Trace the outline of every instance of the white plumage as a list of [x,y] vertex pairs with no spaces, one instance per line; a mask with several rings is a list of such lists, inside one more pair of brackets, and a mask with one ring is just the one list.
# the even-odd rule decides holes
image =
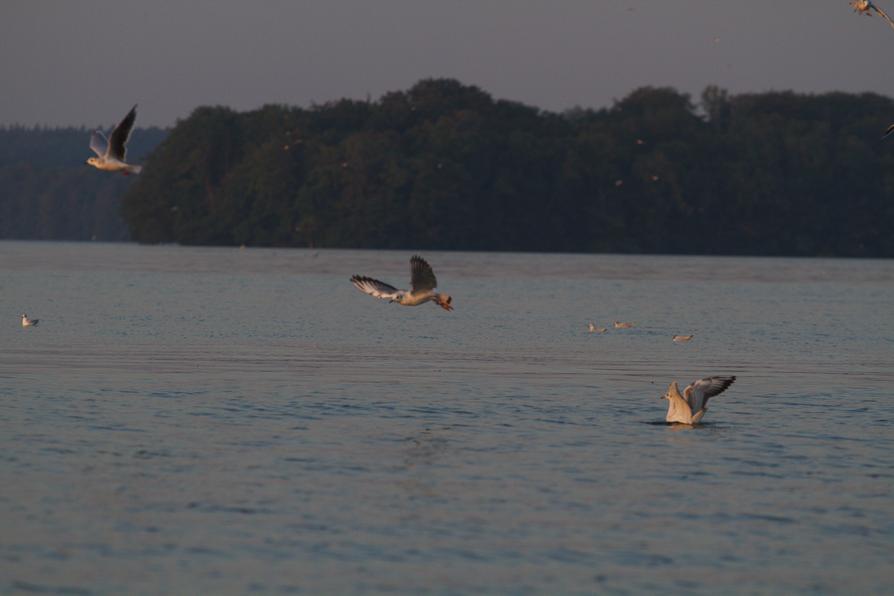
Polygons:
[[126,163],[126,146],[131,134],[136,117],[136,104],[113,130],[108,140],[101,130],[96,130],[91,134],[90,147],[98,156],[88,158],[86,163],[100,170],[115,172],[121,172],[126,175],[131,173],[138,174],[143,170],[141,166]]
[[671,383],[666,394],[661,399],[668,399],[668,409],[665,421],[673,423],[696,424],[701,421],[707,409],[707,403],[709,399],[723,392],[736,380],[736,376],[714,376],[695,381],[687,386],[681,396],[676,381]]
[[437,280],[430,265],[421,256],[415,255],[410,259],[411,279],[411,290],[400,290],[391,285],[373,278],[357,275],[352,276],[351,281],[356,288],[371,296],[406,306],[415,306],[429,301],[433,301],[447,311],[452,310],[452,296],[436,292]]

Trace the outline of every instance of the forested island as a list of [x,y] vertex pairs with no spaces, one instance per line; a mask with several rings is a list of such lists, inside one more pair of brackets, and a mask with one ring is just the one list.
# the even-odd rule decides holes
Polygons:
[[[479,88],[448,79],[431,79],[371,101],[342,100],[306,108],[272,105],[243,114],[224,107],[201,107],[179,122],[145,159],[143,174],[137,177],[106,176],[82,166],[87,136],[78,130],[76,146],[64,151],[79,172],[69,171],[63,178],[29,173],[43,158],[16,166],[29,183],[19,183],[20,203],[63,189],[65,208],[78,215],[83,177],[98,181],[92,209],[106,209],[111,218],[116,194],[123,192],[121,211],[132,239],[140,242],[223,245],[480,250],[893,257],[894,253],[894,138],[883,141],[881,135],[894,118],[894,101],[875,94],[804,95],[787,92],[733,95],[711,86],[696,100],[671,88],[641,88],[604,110],[576,109],[555,113],[492,97]],[[3,235],[8,238],[9,173],[5,161],[0,161],[0,188],[4,190]],[[134,147],[147,132],[134,133]]]

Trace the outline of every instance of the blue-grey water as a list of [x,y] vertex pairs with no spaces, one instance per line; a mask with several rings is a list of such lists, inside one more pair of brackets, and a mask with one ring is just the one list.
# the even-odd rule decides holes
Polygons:
[[[354,272],[405,285],[410,251],[274,250],[2,242],[0,257],[0,592],[84,594],[375,593],[890,593],[894,573],[894,261],[448,253],[427,253],[443,289],[454,296],[454,313],[429,304],[409,309],[364,296],[347,281]],[[702,428],[665,426],[662,393],[672,379],[686,382],[711,374],[736,374],[739,381],[712,402]],[[608,327],[613,320],[633,321],[637,327],[594,336],[585,329],[589,320]],[[20,313],[41,319],[38,328],[21,329]],[[691,344],[675,345],[670,337],[694,332]]]

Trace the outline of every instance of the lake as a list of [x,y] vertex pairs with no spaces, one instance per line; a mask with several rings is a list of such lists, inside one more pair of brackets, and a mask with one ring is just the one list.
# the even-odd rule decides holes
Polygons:
[[[587,594],[592,593],[889,593],[894,572],[894,261],[425,252],[456,310],[449,313],[430,303],[411,309],[364,296],[348,282],[355,272],[407,287],[410,251],[279,250],[100,244],[0,242],[0,593],[120,594],[199,593]],[[730,390],[713,399],[703,425],[695,428],[664,425],[666,385],[719,374],[739,376]],[[635,328],[588,334],[590,320],[609,328],[613,320],[632,321]],[[41,319],[37,328],[21,329],[20,313]],[[694,341],[677,346],[670,336],[692,333]]]

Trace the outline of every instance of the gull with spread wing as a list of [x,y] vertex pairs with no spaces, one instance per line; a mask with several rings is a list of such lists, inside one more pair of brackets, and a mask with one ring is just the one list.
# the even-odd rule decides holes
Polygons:
[[676,381],[671,383],[666,394],[661,397],[669,401],[666,419],[668,423],[679,423],[693,425],[699,423],[707,410],[707,403],[709,399],[723,392],[736,380],[736,376],[715,376],[701,379],[690,384],[685,388],[681,396]]
[[90,147],[98,156],[87,158],[86,163],[100,170],[115,172],[121,172],[125,175],[132,174],[139,174],[143,166],[126,164],[126,146],[131,134],[136,117],[136,104],[113,130],[108,140],[101,130],[97,129],[91,134]]
[[452,297],[446,294],[434,292],[437,285],[437,280],[430,265],[422,258],[417,255],[410,258],[411,280],[411,290],[400,290],[388,284],[366,276],[355,275],[350,279],[354,286],[365,293],[375,297],[408,306],[415,306],[429,301],[433,301],[447,311],[452,310]]

